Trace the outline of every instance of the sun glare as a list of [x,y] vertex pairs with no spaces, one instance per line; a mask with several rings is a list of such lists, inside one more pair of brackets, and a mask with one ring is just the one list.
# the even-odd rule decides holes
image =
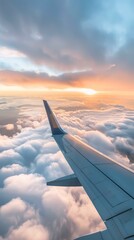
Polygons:
[[42,87],[43,88],[39,87],[30,87],[26,88],[21,86],[12,85],[14,86],[8,86],[0,84],[0,87],[1,91],[7,92],[7,93],[11,92],[18,93],[18,92],[22,94],[23,95],[25,93],[30,91],[30,94],[39,93],[61,92],[62,94],[63,92],[70,93],[80,93],[88,95],[93,95],[97,93],[97,91],[89,88],[74,88],[76,87],[70,88],[59,89],[57,88],[53,89]]
[[97,93],[95,90],[86,88],[82,88],[81,90],[80,88],[80,92],[84,93],[88,95],[93,95]]
[[66,91],[69,92],[75,92],[82,93],[88,95],[93,95],[97,93],[97,91],[89,88],[67,88]]

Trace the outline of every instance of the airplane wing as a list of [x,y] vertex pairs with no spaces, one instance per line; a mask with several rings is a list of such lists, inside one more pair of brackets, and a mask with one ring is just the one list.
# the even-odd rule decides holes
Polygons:
[[74,173],[68,176],[49,182],[48,185],[63,186],[83,186],[87,194],[93,203],[98,212],[105,223],[107,229],[101,232],[99,232],[77,238],[77,240],[123,240],[125,239],[130,240],[134,240],[134,172],[117,163],[113,160],[84,143],[64,131],[60,126],[54,114],[50,108],[47,101],[43,100],[44,104],[47,114],[51,128],[53,137],[58,145],[60,149],[68,163],[71,167]]

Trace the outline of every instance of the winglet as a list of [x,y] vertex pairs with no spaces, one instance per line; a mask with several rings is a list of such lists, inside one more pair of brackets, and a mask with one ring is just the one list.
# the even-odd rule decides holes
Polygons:
[[46,111],[50,125],[51,129],[53,135],[65,134],[66,133],[60,126],[60,125],[57,120],[55,116],[47,102],[48,101],[43,100],[43,101]]

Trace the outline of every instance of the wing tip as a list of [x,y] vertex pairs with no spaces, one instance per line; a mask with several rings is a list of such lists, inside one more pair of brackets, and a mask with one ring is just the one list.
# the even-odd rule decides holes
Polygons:
[[44,105],[48,104],[47,100],[42,99],[44,100],[43,101]]
[[48,118],[51,128],[52,133],[53,135],[66,134],[66,133],[61,127],[55,116],[48,103],[46,100],[43,100],[43,101],[46,111]]

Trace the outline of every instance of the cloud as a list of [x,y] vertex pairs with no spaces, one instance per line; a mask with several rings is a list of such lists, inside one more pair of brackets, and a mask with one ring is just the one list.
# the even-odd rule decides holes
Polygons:
[[[60,1],[55,3],[52,1],[44,1],[40,0],[39,2],[34,1],[25,2],[21,3],[14,0],[11,4],[7,1],[1,4],[1,31],[3,34],[1,41],[5,43],[6,46],[18,50],[38,62],[42,62],[50,66],[60,68],[70,68],[85,67],[89,66],[89,63],[101,63],[101,61],[105,62],[108,49],[110,46],[115,44],[115,37],[113,33],[107,31],[103,28],[100,29],[98,24],[100,20],[105,21],[103,16],[108,7],[104,2],[100,3],[98,0],[87,2],[89,1],[74,1],[73,3],[70,1]],[[9,39],[7,35],[13,33]]]
[[16,163],[11,164],[11,161],[9,164],[11,165],[6,165],[5,163],[5,166],[0,169],[0,187],[2,188],[4,185],[4,180],[10,176],[18,175],[22,173],[27,173],[27,168],[22,166],[19,164],[14,164]]
[[23,161],[23,159],[20,154],[19,154],[12,149],[11,149],[4,151],[0,153],[0,167],[8,165],[12,163],[24,162]]
[[25,159],[25,165],[29,165],[32,161],[33,163],[35,156],[36,158],[37,153],[36,149],[32,146],[29,144],[23,143],[25,144],[21,144],[23,145],[17,147],[15,150],[17,152]]
[[88,143],[93,147],[97,149],[97,150],[102,152],[106,154],[106,155],[110,154],[108,153],[114,151],[114,147],[111,141],[102,133],[98,131],[91,131],[86,134],[84,136]]
[[129,162],[134,163],[134,152],[133,143],[132,145],[130,141],[130,144],[128,139],[117,138],[115,142],[116,149],[120,152],[119,153],[123,155],[123,156],[127,156],[127,158],[131,161]]
[[[2,53],[5,57],[0,58],[0,81],[6,90],[12,90],[16,88],[24,92],[28,87],[34,88],[34,92],[37,88],[54,88],[77,87],[86,87],[95,89],[101,91],[116,91],[120,88],[120,91],[132,91],[134,82],[133,61],[133,29],[134,21],[132,9],[133,9],[133,2],[129,0],[127,2],[119,0],[117,1],[108,0],[107,2],[98,0],[82,1],[78,0],[72,1],[68,0],[55,2],[51,0],[39,1],[34,0],[24,1],[21,3],[16,0],[10,2],[7,0],[1,2],[0,15],[0,20],[1,24],[0,29],[1,36],[0,38]],[[111,10],[109,15],[109,8]]]
[[16,239],[14,240],[21,239],[25,239],[27,240],[31,238],[40,240],[45,239],[49,239],[49,235],[47,229],[46,230],[44,226],[42,226],[38,219],[38,215],[34,209],[33,207],[32,207],[27,203],[23,201],[19,198],[15,198],[3,206],[2,205],[0,215],[1,223],[1,227],[0,231],[3,236],[0,239],[6,239],[11,240]]
[[[35,174],[24,174],[20,173],[22,174],[11,176],[9,177],[4,180],[4,187],[5,188],[1,189],[2,199],[1,197],[1,202],[6,202],[10,200],[15,197],[20,197],[25,200],[26,200],[31,203],[37,204],[38,200],[39,202],[40,197],[43,193],[46,185],[45,184],[45,180],[42,176]],[[21,185],[21,189],[20,187]]]
[[[1,206],[0,219],[2,219],[2,230],[0,230],[1,240],[17,240],[19,237],[26,240],[30,238],[33,232],[35,239],[44,240],[44,238],[51,240],[73,239],[79,236],[103,229],[105,227],[93,206],[84,191],[80,188],[65,188],[47,187],[45,182],[72,173],[70,168],[58,148],[51,136],[50,129],[46,116],[44,112],[42,103],[39,100],[11,99],[6,98],[3,109],[7,109],[10,107],[19,109],[17,118],[13,122],[20,126],[20,131],[15,134],[11,137],[0,135],[0,164],[1,168],[0,173],[0,192],[1,198],[0,202]],[[51,105],[64,129],[67,131],[111,157],[115,160],[133,168],[133,164],[129,166],[129,162],[133,162],[133,120],[134,116],[133,111],[120,105],[112,105],[105,104],[99,100],[93,105],[91,99],[88,103],[87,98],[83,102],[73,100],[52,101]]]
[[110,68],[109,70],[105,69],[102,71],[94,71],[89,70],[73,72],[63,73],[59,75],[55,76],[56,75],[49,75],[45,72],[38,73],[34,71],[21,71],[23,72],[18,71],[6,70],[2,70],[0,71],[1,83],[5,88],[3,89],[9,88],[11,91],[10,86],[15,86],[13,85],[20,87],[19,91],[20,90],[24,92],[28,90],[33,92],[34,91],[47,91],[50,87],[52,91],[58,88],[59,89],[67,88],[71,87],[88,88],[94,89],[100,91],[113,91],[111,90],[117,91],[117,89],[119,89],[123,91],[132,91],[133,81],[133,75],[131,74],[126,73],[124,70],[120,71],[119,68]]
[[12,227],[15,228],[22,224],[22,223],[28,219],[32,218],[34,215],[32,207],[31,207],[19,198],[13,198],[11,201],[1,207],[0,217],[1,221],[1,227],[0,231],[3,235],[7,233]]
[[20,53],[17,53],[19,52],[12,49],[9,49],[5,47],[1,47],[0,50],[0,58],[7,58],[12,57],[10,58],[15,57],[17,58],[18,57],[26,57],[22,54]]
[[[50,239],[52,238],[53,240],[53,233],[58,236],[56,239],[58,240],[58,238],[63,239],[71,239],[75,238],[80,235],[87,233],[89,233],[89,231],[96,231],[99,229],[103,229],[104,225],[99,217],[97,212],[92,205],[92,203],[90,202],[82,189],[70,188],[66,192],[64,188],[60,189],[55,188],[52,190],[48,191],[44,193],[42,201],[43,201],[43,207],[44,211],[47,216],[47,218],[48,222],[45,224],[49,224],[50,221],[51,223],[51,228]],[[87,215],[86,213],[87,209],[91,209],[91,212]],[[58,206],[55,209],[55,205]],[[52,204],[55,202],[55,204],[56,205]],[[49,209],[50,206],[50,211]]]
[[32,82],[33,87],[38,87],[53,86],[53,87],[57,85],[55,84],[61,85],[60,87],[64,86],[63,87],[71,85],[73,86],[77,85],[77,82],[81,80],[79,79],[91,79],[95,77],[95,74],[91,71],[80,71],[72,73],[70,72],[61,74],[57,76],[51,75],[53,76],[48,75],[46,72],[38,73],[34,71],[29,72],[23,71],[24,72],[14,71],[9,71],[1,70],[0,73],[1,79],[1,83],[8,85],[12,84],[12,80],[13,81],[15,85],[24,86],[30,87]]
[[[21,3],[15,0],[11,3],[7,0],[1,3],[0,15],[1,25],[1,45],[10,49],[8,52],[15,53],[18,51],[33,60],[37,63],[42,63],[54,69],[81,69],[90,68],[96,66],[105,66],[105,64],[118,64],[123,68],[122,61],[126,61],[126,66],[132,66],[132,54],[131,50],[126,51],[125,49],[131,49],[133,41],[132,34],[132,28],[134,21],[132,9],[133,4],[131,0],[126,3],[119,0],[118,2],[109,0],[106,4],[105,1],[91,0],[90,2],[86,0],[82,1],[62,1],[54,2],[49,0],[43,1],[25,1]],[[111,9],[110,15],[106,13]],[[129,13],[126,16],[126,11]]]
[[49,240],[49,235],[47,229],[46,229],[41,225],[37,223],[35,222],[37,221],[29,221],[28,219],[28,221],[21,225],[19,228],[12,231],[10,236],[6,239],[11,240],[17,239],[15,240],[19,239],[18,238],[22,240],[24,240],[22,239],[28,240],[32,238],[34,240],[41,240],[46,239],[44,240]]
[[14,125],[12,124],[9,124],[5,125],[5,128],[8,130],[13,130],[14,129]]

